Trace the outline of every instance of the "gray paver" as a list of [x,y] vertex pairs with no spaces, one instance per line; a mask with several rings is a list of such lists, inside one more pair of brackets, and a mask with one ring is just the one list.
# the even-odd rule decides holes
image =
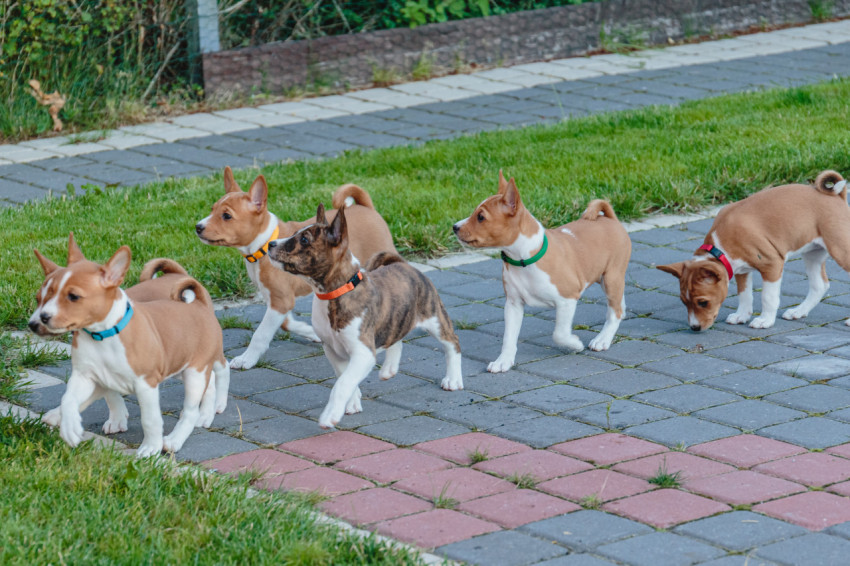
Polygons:
[[489,433],[529,445],[536,448],[544,448],[562,442],[601,433],[602,429],[558,417],[546,416],[534,419],[530,419],[493,428],[488,431]]
[[502,531],[484,535],[438,548],[436,552],[449,558],[471,564],[478,564],[485,566],[496,564],[507,566],[520,566],[567,554],[567,549],[551,543],[516,531]]
[[693,416],[710,420],[718,423],[733,426],[745,430],[756,430],[768,426],[782,423],[806,417],[806,413],[758,400],[745,400],[698,411]]
[[282,414],[275,417],[242,425],[236,425],[229,428],[228,432],[241,432],[244,438],[260,444],[278,444],[327,433],[328,431],[320,428],[316,422],[293,415]]
[[484,402],[471,404],[459,409],[454,407],[435,410],[432,414],[441,419],[457,423],[478,430],[488,430],[505,424],[512,423],[539,417],[540,413],[534,410],[511,403],[499,401],[486,401]]
[[444,438],[469,432],[468,428],[427,416],[412,416],[360,427],[357,431],[403,446],[408,446],[422,442]]
[[313,384],[303,384],[256,394],[250,397],[252,401],[281,410],[288,413],[299,413],[317,407],[327,404],[330,393],[330,389],[321,385]]
[[647,391],[672,387],[682,383],[677,379],[667,376],[635,369],[624,369],[607,372],[601,375],[597,375],[576,379],[570,382],[578,386],[605,393],[618,397],[629,397]]
[[598,557],[587,554],[569,554],[569,555],[538,563],[536,566],[612,566],[613,563]]
[[613,344],[609,350],[600,352],[589,352],[588,355],[627,366],[639,365],[643,363],[660,360],[666,358],[683,354],[680,350],[662,345],[640,340],[625,340]]
[[600,403],[563,412],[562,416],[601,427],[605,429],[621,429],[676,416],[673,412],[633,401],[616,399],[607,403]]
[[[755,340],[716,349],[712,351],[712,355],[742,364],[751,367],[762,367],[777,362],[801,357],[806,355],[806,351],[763,341]],[[728,325],[732,327],[741,325]]]
[[600,511],[584,510],[524,525],[518,530],[543,538],[557,542],[577,551],[590,551],[601,545],[637,535],[651,533],[653,529],[645,525]]
[[723,555],[724,551],[716,547],[708,545],[690,538],[667,532],[658,532],[634,537],[598,547],[596,552],[610,558],[636,566],[678,566],[688,564],[692,564]]
[[688,384],[668,388],[663,390],[637,395],[634,399],[682,413],[690,413],[697,410],[733,402],[742,399],[738,396],[698,385]]
[[715,545],[739,552],[766,545],[774,542],[809,533],[806,529],[792,524],[748,511],[734,511],[731,512],[687,523],[674,528],[674,532],[700,539]]
[[769,559],[781,564],[789,565],[816,564],[824,566],[839,566],[847,563],[847,555],[850,555],[850,541],[837,537],[821,533],[811,533],[789,540],[778,542],[758,549],[755,553],[756,557]]
[[692,417],[687,416],[667,419],[628,428],[623,433],[660,443],[670,447],[676,447],[681,445],[685,447],[735,435],[741,432],[733,428]]
[[769,395],[763,399],[799,410],[820,413],[838,409],[850,406],[850,391],[826,385],[810,385]]
[[552,414],[558,413],[583,406],[601,402],[607,402],[613,398],[609,396],[569,385],[558,384],[527,392],[517,394],[506,397],[505,400]]
[[255,449],[255,445],[226,434],[203,430],[191,435],[186,441],[183,447],[174,455],[178,461],[189,461],[198,462]]
[[670,375],[684,381],[701,381],[712,377],[725,375],[747,369],[742,365],[713,357],[689,352],[682,357],[674,357],[641,365],[642,369],[649,370]]
[[[399,419],[413,415],[413,411],[400,407],[377,401],[362,399],[361,402],[363,410],[359,413],[351,415],[345,415],[340,422],[336,425],[338,429],[345,430],[353,430],[363,426]],[[303,413],[303,416],[313,419],[317,421],[324,407],[317,407]]]
[[810,355],[804,357],[769,365],[766,369],[777,371],[796,377],[800,377],[811,381],[820,380],[826,380],[850,374],[850,360],[835,357],[827,355]]
[[757,434],[812,449],[821,449],[850,442],[850,424],[842,423],[831,419],[820,417],[811,417],[760,429]]
[[808,381],[761,370],[747,370],[737,373],[708,379],[701,382],[702,385],[725,390],[747,397],[759,397],[773,393],[807,385]]
[[569,380],[584,376],[602,373],[612,369],[617,369],[615,365],[582,355],[571,356],[569,362],[565,364],[563,358],[552,358],[536,362],[519,365],[516,369],[555,380]]

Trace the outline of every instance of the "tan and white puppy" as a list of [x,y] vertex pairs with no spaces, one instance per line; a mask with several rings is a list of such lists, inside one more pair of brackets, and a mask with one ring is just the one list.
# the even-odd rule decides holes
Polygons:
[[750,322],[751,328],[768,328],[774,325],[780,301],[780,288],[785,261],[802,255],[809,283],[809,291],[802,303],[785,311],[782,316],[788,320],[803,318],[821,301],[829,286],[825,268],[826,257],[831,256],[844,270],[850,270],[850,210],[846,198],[846,182],[838,172],[827,170],[819,174],[814,185],[791,184],[765,189],[721,209],[699,249],[691,260],[657,267],[680,279],[680,297],[688,312],[688,323],[693,331],[702,331],[712,326],[727,295],[730,281],[734,274],[739,294],[738,309],[725,319],[730,325],[747,323],[753,313],[753,272],[759,272],[763,278],[761,314]]
[[488,371],[495,373],[508,371],[514,364],[525,305],[554,307],[557,311],[553,339],[556,344],[578,351],[584,347],[580,339],[572,333],[572,323],[578,299],[587,287],[596,281],[601,284],[607,296],[608,308],[606,321],[599,335],[590,342],[589,347],[598,351],[608,349],[625,314],[624,288],[626,271],[631,253],[631,240],[607,201],[593,200],[579,220],[557,228],[545,229],[523,205],[514,180],[506,181],[500,170],[498,193],[484,200],[467,219],[457,222],[452,229],[463,244],[478,248],[496,248],[501,250],[503,262],[502,277],[506,296],[504,337],[500,356],[488,365]]
[[292,237],[272,242],[269,255],[273,262],[289,272],[303,277],[315,291],[312,309],[313,325],[322,340],[325,353],[334,368],[337,378],[328,403],[319,418],[319,426],[330,429],[339,422],[344,413],[352,414],[362,411],[359,385],[376,364],[376,351],[386,348],[386,356],[379,375],[380,379],[389,379],[397,373],[402,351],[402,340],[413,328],[423,328],[443,345],[448,370],[440,386],[446,390],[462,390],[461,359],[459,342],[444,306],[432,282],[394,252],[381,252],[372,257],[363,271],[356,256],[352,254],[347,227],[348,210],[341,208],[329,225],[323,206],[319,204],[316,223],[297,231]]
[[[242,253],[249,276],[266,303],[267,309],[245,352],[231,360],[231,367],[246,369],[253,367],[265,352],[278,329],[282,328],[314,341],[319,340],[311,326],[294,318],[291,312],[297,297],[309,294],[311,289],[303,280],[271,266],[266,255],[270,241],[291,236],[298,230],[315,222],[315,218],[303,222],[279,220],[267,207],[268,188],[265,178],[261,175],[256,177],[248,192],[243,192],[235,180],[230,166],[224,169],[225,194],[213,205],[211,214],[196,224],[196,234],[207,244],[237,248]],[[356,185],[347,184],[339,187],[333,196],[333,207],[338,208],[346,206],[351,236],[351,249],[358,257],[370,257],[380,251],[396,251],[386,222],[376,210],[368,193]]]
[[[196,425],[210,426],[214,413],[225,409],[229,382],[229,368],[223,354],[221,329],[215,316],[209,295],[200,283],[188,276],[172,284],[172,297],[145,302],[132,300],[120,286],[130,265],[131,255],[128,247],[123,246],[102,266],[85,259],[71,234],[69,241],[68,267],[60,267],[35,250],[46,277],[38,296],[38,305],[30,319],[30,327],[39,335],[55,335],[72,332],[72,371],[59,410],[60,436],[73,447],[82,441],[81,408],[111,392],[136,395],[139,401],[144,439],[137,452],[138,457],[179,450]],[[164,438],[158,386],[165,378],[181,374],[185,385],[184,408],[173,431]],[[215,382],[209,379],[214,372]]]

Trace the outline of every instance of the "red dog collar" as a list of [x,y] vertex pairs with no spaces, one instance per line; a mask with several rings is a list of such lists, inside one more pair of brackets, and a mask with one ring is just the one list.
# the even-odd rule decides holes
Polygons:
[[316,293],[315,296],[321,300],[329,300],[337,298],[354,289],[362,280],[363,276],[361,271],[358,271],[349,281],[342,286],[328,293]]
[[731,264],[725,254],[718,248],[712,245],[708,244],[704,244],[697,249],[701,250],[705,250],[721,262],[724,266],[726,270],[728,276],[730,280],[733,278],[733,270]]

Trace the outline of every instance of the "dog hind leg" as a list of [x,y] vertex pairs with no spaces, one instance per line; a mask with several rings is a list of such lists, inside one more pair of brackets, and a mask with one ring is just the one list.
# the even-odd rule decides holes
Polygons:
[[440,307],[437,314],[416,325],[426,330],[433,337],[439,341],[443,347],[446,360],[446,374],[441,383],[441,388],[448,391],[463,390],[463,385],[461,363],[461,355],[459,341],[453,328],[452,323],[441,302]]
[[385,352],[384,362],[379,373],[379,378],[382,380],[386,380],[391,378],[396,375],[399,369],[403,345],[403,342],[399,341],[387,348]]
[[774,281],[763,280],[762,291],[762,313],[750,323],[750,327],[760,329],[773,327],[780,302],[781,278],[781,272],[778,279]]
[[207,389],[208,375],[190,367],[183,370],[183,378],[185,391],[184,406],[177,423],[171,433],[163,439],[163,448],[169,452],[176,452],[180,449],[199,421],[200,415],[200,405]]
[[828,280],[825,273],[825,262],[828,255],[827,251],[822,248],[817,248],[805,253],[803,257],[805,264],[809,285],[809,289],[807,295],[801,304],[785,311],[781,317],[787,320],[792,320],[806,317],[809,313],[822,299],[829,287]]
[[609,349],[612,343],[620,324],[625,316],[625,301],[624,290],[625,284],[624,277],[614,276],[607,283],[604,274],[600,284],[605,292],[608,300],[608,306],[605,324],[598,335],[589,342],[589,349],[596,351],[601,351]]

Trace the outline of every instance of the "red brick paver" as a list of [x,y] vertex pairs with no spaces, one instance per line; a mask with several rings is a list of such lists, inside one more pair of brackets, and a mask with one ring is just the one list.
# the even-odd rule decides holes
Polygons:
[[408,449],[395,449],[339,462],[333,466],[341,470],[372,479],[380,483],[388,483],[407,478],[415,474],[431,472],[452,467],[452,464],[439,458]]
[[314,467],[312,463],[303,459],[274,450],[268,449],[259,449],[227,456],[219,459],[205,461],[201,464],[208,469],[212,469],[220,473],[236,474],[249,470],[263,472],[269,477]]
[[850,479],[850,460],[843,459],[826,453],[807,453],[755,466],[754,470],[811,486],[822,486]]
[[840,495],[846,496],[850,497],[850,480],[845,482],[839,483],[833,485],[828,488],[828,491],[836,493]]
[[732,466],[703,458],[694,455],[681,452],[668,452],[618,464],[612,468],[616,471],[646,479],[654,477],[663,469],[670,474],[679,472],[679,481],[683,482],[692,480],[735,471]]
[[749,468],[770,461],[806,452],[804,448],[791,444],[755,435],[739,435],[697,445],[689,448],[688,452],[730,464],[740,468]]
[[568,501],[532,490],[524,489],[519,489],[467,502],[460,505],[458,510],[473,514],[507,528],[513,528],[536,521],[567,513],[581,509],[581,507]]
[[396,448],[393,444],[350,431],[339,431],[328,434],[316,436],[282,444],[276,448],[303,456],[319,463],[326,464],[349,459],[391,449]]
[[476,452],[486,455],[490,459],[511,454],[533,450],[530,446],[484,433],[474,432],[421,443],[414,446],[414,448],[463,465],[473,464],[471,455]]
[[322,510],[353,524],[360,525],[397,518],[406,515],[427,511],[433,508],[432,504],[419,498],[413,497],[388,488],[373,488],[339,496],[331,500],[323,502],[320,506]]
[[476,469],[493,473],[503,477],[529,475],[533,476],[538,482],[591,469],[592,466],[579,460],[544,450],[529,451],[482,462],[472,467]]
[[430,500],[441,497],[451,498],[460,501],[465,501],[516,489],[515,485],[505,480],[468,468],[453,468],[450,469],[418,474],[402,480],[394,484],[393,488],[408,492]]
[[729,506],[695,495],[672,489],[658,490],[622,499],[603,505],[602,509],[659,528],[668,528],[681,523],[705,517],[730,510]]
[[839,523],[850,521],[850,501],[846,498],[826,492],[808,492],[766,503],[753,507],[753,511],[766,514],[776,518],[791,522],[811,530],[820,530]]
[[300,471],[258,481],[257,486],[264,489],[280,489],[296,491],[315,491],[325,496],[334,496],[373,487],[372,482],[332,469],[320,467]]
[[415,514],[377,524],[377,529],[379,533],[425,548],[432,548],[474,537],[483,534],[500,530],[498,525],[451,510],[442,509]]
[[850,458],[850,443],[835,446],[827,449],[826,452],[839,456],[846,458]]
[[735,472],[688,481],[684,486],[688,490],[733,505],[739,505],[757,503],[806,491],[805,486],[782,479],[757,473],[748,469]]
[[617,463],[667,451],[667,447],[644,440],[615,433],[606,433],[563,443],[552,446],[548,449],[602,466]]
[[587,497],[595,495],[601,503],[642,493],[657,488],[645,480],[605,469],[598,469],[579,473],[574,475],[551,480],[537,485],[537,489],[578,502]]

